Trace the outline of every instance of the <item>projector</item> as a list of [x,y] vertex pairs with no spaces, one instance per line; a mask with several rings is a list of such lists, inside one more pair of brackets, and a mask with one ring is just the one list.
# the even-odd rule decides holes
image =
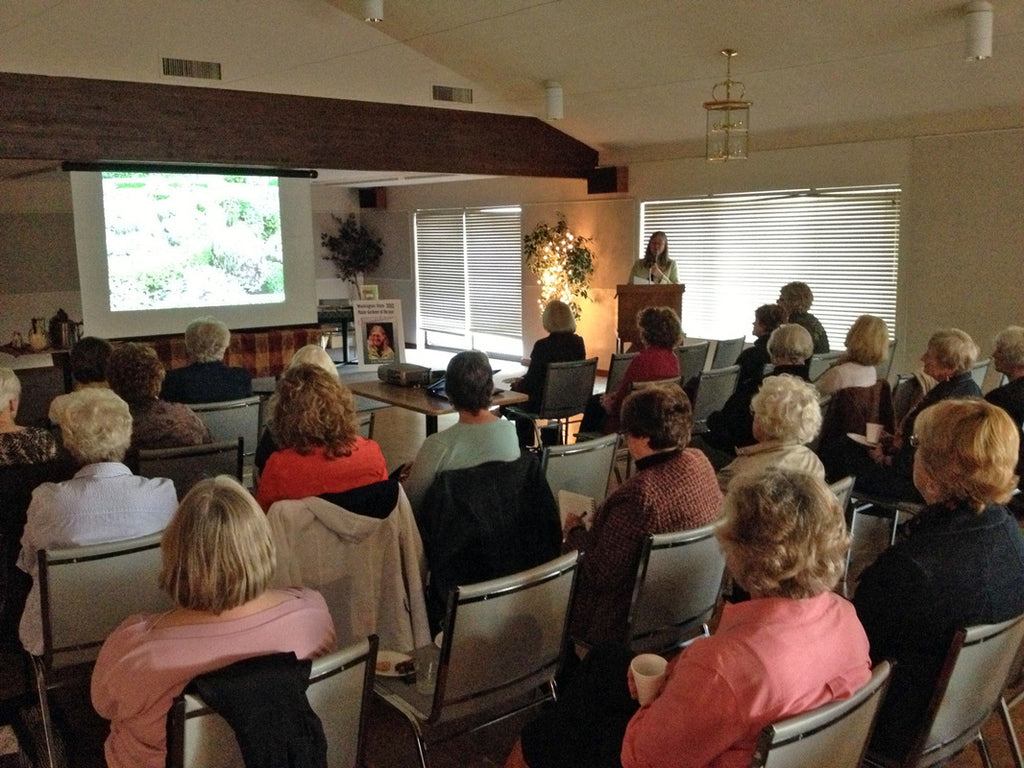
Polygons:
[[381,381],[390,384],[409,387],[430,384],[431,370],[427,367],[406,363],[396,363],[394,364],[385,364],[378,366],[378,376]]

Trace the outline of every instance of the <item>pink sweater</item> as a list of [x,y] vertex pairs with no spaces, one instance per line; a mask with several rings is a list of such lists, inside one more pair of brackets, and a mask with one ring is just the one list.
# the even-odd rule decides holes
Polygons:
[[765,725],[849,696],[870,680],[868,641],[851,603],[829,591],[809,599],[763,598],[726,606],[717,632],[709,638],[697,640],[670,664],[666,682],[659,696],[635,714],[627,727],[621,755],[623,768],[746,768],[750,763],[757,736]]
[[257,614],[229,621],[185,626],[154,626],[160,615],[135,615],[128,618],[108,637],[100,651],[92,677],[91,698],[97,713],[111,721],[111,730],[104,746],[108,768],[164,768],[166,755],[166,717],[173,700],[195,676],[246,658],[278,652],[294,651],[299,658],[311,658],[331,651],[334,646],[334,627],[323,597],[311,589],[289,589],[292,598]]

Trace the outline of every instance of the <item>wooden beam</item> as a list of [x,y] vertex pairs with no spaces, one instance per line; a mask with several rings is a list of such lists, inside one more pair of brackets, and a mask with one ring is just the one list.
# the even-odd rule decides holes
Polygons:
[[88,161],[156,161],[371,170],[583,178],[597,165],[598,152],[536,118],[460,110],[173,85],[0,73],[0,158]]

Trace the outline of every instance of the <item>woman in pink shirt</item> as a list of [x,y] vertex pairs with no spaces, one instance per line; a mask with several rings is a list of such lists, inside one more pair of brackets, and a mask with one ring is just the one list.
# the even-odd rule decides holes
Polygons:
[[109,768],[164,768],[166,756],[166,718],[172,701],[194,677],[246,658],[280,652],[293,652],[303,660],[328,653],[335,647],[335,632],[329,612],[320,593],[306,589],[268,590],[275,565],[275,553],[266,517],[246,490],[232,478],[223,476],[199,482],[184,498],[162,537],[163,566],[158,579],[177,607],[160,615],[137,615],[129,617],[108,637],[100,651],[93,674],[91,692],[94,709],[111,723],[104,749]]
[[359,487],[388,479],[386,462],[378,444],[359,435],[354,396],[337,378],[315,365],[299,365],[285,371],[271,400],[272,414],[270,428],[278,449],[269,456],[259,478],[256,497],[265,512],[276,501],[284,499],[296,500],[328,493],[340,493]]
[[597,646],[590,652],[554,709],[526,727],[505,768],[587,765],[632,768],[744,768],[750,764],[758,733],[768,724],[851,695],[871,678],[868,641],[851,604],[831,591],[843,572],[849,539],[841,509],[827,485],[811,475],[791,470],[770,470],[761,475],[737,479],[726,497],[719,537],[731,576],[752,595],[748,602],[726,605],[715,634],[697,640],[670,663],[658,695],[644,706],[637,707],[633,682],[627,671],[631,654],[618,646]]

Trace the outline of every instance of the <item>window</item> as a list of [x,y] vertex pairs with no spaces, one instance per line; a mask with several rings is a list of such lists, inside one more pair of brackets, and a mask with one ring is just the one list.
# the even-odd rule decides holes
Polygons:
[[522,241],[520,208],[514,208],[420,211],[415,214],[414,227],[417,285],[418,327],[424,333],[426,345],[481,349],[491,353],[522,356]]
[[758,305],[776,302],[780,286],[795,279],[808,283],[814,294],[813,312],[825,327],[833,349],[841,349],[849,327],[860,314],[873,314],[884,318],[894,338],[899,236],[900,188],[886,186],[770,192],[642,203],[643,248],[653,231],[666,231],[670,257],[677,262],[680,281],[686,284],[683,305],[683,327],[688,336],[721,339],[749,333],[754,311]]

